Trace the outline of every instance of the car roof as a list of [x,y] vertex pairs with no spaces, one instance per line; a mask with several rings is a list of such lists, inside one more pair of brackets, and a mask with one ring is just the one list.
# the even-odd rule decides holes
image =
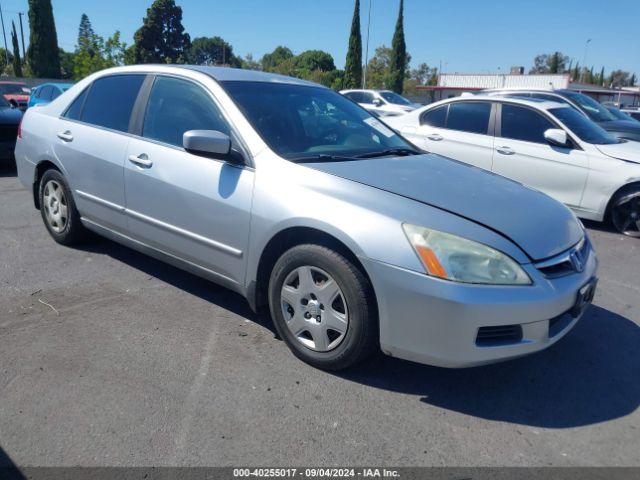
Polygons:
[[73,85],[73,83],[53,82],[47,82],[49,83],[45,83],[38,85],[34,88],[38,88],[46,86],[53,86],[61,88],[74,86]]
[[486,95],[479,94],[471,96],[463,96],[451,98],[437,103],[443,105],[447,103],[453,103],[463,101],[499,101],[505,103],[513,103],[545,110],[553,108],[570,108],[567,104],[543,99],[520,97],[503,97],[492,95]]

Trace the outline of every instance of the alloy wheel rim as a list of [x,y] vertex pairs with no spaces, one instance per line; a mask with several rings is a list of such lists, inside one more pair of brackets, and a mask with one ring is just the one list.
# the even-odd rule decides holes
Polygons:
[[57,233],[63,232],[68,222],[68,206],[66,197],[60,183],[54,180],[50,180],[45,185],[43,193],[43,205],[47,222],[52,230]]
[[319,352],[327,352],[337,347],[343,340],[347,332],[349,321],[346,299],[336,281],[325,271],[317,267],[305,265],[295,269],[287,275],[281,290],[281,308],[287,327],[297,341],[309,349]]
[[640,195],[628,201],[615,206],[612,212],[612,221],[617,230],[625,235],[633,237],[640,237]]

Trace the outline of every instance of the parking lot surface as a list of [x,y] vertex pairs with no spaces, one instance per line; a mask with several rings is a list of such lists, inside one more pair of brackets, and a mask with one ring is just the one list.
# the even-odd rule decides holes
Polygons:
[[507,363],[466,370],[440,369],[380,356],[346,373],[332,374],[314,369],[298,361],[275,335],[269,318],[253,314],[244,300],[232,292],[104,239],[79,248],[64,248],[50,239],[30,196],[11,171],[0,171],[0,466],[12,463],[22,466],[201,465],[213,466],[366,465],[421,466],[640,465],[640,239],[625,238],[593,223],[588,227],[600,260],[600,281],[594,305],[573,331],[547,351]]

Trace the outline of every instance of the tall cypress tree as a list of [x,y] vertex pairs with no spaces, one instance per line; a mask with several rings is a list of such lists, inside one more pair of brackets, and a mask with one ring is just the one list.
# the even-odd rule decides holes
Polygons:
[[147,15],[143,21],[143,26],[135,32],[134,38],[135,44],[135,63],[184,63],[187,52],[191,44],[189,35],[184,30],[182,23],[182,8],[176,5],[174,0],[155,0],[147,11]]
[[12,32],[11,32],[13,52],[13,63],[14,75],[17,77],[22,77],[23,75],[22,66],[22,62],[20,57],[20,53],[17,33],[16,30],[15,24],[12,20]]
[[59,78],[61,76],[59,50],[51,2],[50,0],[29,0],[29,9],[28,13],[30,29],[30,44],[27,53],[27,57],[30,69],[33,75],[37,77]]
[[604,65],[601,69],[600,76],[599,74],[598,84],[600,85],[604,85],[605,77],[605,72]]
[[362,83],[362,44],[360,28],[360,1],[356,0],[352,23],[348,49],[345,66],[344,88],[360,88]]
[[405,75],[407,54],[404,34],[403,21],[403,0],[400,0],[400,4],[399,13],[392,42],[392,49],[390,71],[390,88],[397,93],[402,94]]

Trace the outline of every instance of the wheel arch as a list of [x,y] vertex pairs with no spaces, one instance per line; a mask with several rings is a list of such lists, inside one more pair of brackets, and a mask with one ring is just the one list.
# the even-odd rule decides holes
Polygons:
[[342,255],[361,271],[371,286],[375,302],[377,307],[377,299],[371,278],[359,258],[345,242],[333,235],[317,228],[305,226],[292,226],[279,231],[267,242],[260,256],[255,277],[250,283],[247,292],[247,298],[253,310],[257,311],[268,304],[268,285],[271,272],[277,261],[284,252],[295,246],[305,244],[314,244],[331,248]]
[[640,191],[640,180],[638,180],[625,184],[619,188],[612,194],[607,202],[607,205],[604,214],[604,221],[608,222],[610,219],[611,210],[614,201],[619,195],[636,190]]
[[47,170],[52,169],[59,171],[60,173],[64,175],[63,171],[61,169],[57,164],[50,160],[44,160],[40,161],[36,166],[34,173],[34,177],[32,187],[33,199],[35,208],[39,210],[40,209],[39,194],[39,187],[40,181],[42,177]]

